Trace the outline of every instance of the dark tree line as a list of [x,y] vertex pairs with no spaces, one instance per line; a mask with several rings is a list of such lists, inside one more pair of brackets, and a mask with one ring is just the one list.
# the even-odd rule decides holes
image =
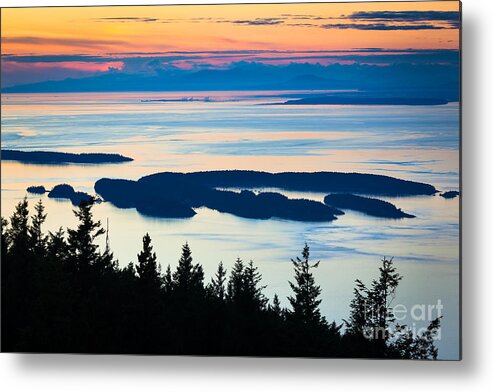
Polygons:
[[390,302],[401,278],[390,260],[384,258],[379,277],[368,287],[357,280],[349,319],[340,325],[327,322],[319,309],[321,289],[315,282],[312,270],[319,265],[310,261],[309,247],[305,245],[301,257],[292,260],[295,274],[290,286],[294,293],[288,299],[291,308],[283,308],[276,294],[271,303],[263,293],[262,277],[254,263],[237,259],[229,273],[221,262],[210,282],[205,282],[203,267],[194,261],[188,244],[183,245],[180,259],[174,272],[169,265],[162,273],[148,233],[143,238],[143,246],[134,263],[121,268],[108,247],[100,250],[95,240],[105,233],[99,222],[94,221],[90,204],[81,204],[74,212],[78,220],[77,228],[45,233],[41,230],[46,217],[41,200],[36,204],[34,215],[29,216],[28,203],[26,198],[17,205],[9,221],[1,219],[2,305],[2,352],[41,352],[122,353],[215,355],[408,358],[421,359],[436,358],[437,352],[433,338],[439,329],[439,319],[434,320],[423,335],[415,336],[404,326],[396,325]]

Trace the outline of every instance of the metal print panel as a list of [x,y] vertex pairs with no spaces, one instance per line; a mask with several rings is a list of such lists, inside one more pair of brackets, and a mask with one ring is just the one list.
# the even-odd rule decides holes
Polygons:
[[460,360],[460,3],[456,1],[390,2],[10,8],[1,9],[1,78],[2,352],[27,352],[421,359]]

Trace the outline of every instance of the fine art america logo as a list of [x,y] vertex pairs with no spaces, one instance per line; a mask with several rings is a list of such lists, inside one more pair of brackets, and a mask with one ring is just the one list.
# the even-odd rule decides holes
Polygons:
[[[364,317],[370,327],[363,330],[364,336],[368,339],[379,339],[402,334],[411,334],[414,338],[425,333],[428,329],[426,325],[422,327],[417,326],[420,324],[426,324],[441,319],[444,307],[440,298],[435,304],[415,304],[409,308],[403,304],[398,304],[391,308],[384,306],[379,307],[371,306],[365,300],[364,309]],[[441,327],[438,327],[432,338],[434,341],[441,340]],[[411,325],[399,323],[406,320],[412,320]]]

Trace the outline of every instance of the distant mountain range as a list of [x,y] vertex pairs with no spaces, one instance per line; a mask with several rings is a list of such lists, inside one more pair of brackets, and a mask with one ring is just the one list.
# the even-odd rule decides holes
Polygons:
[[324,66],[317,64],[293,64],[278,66],[256,63],[239,62],[231,65],[230,69],[211,69],[193,70],[177,69],[150,74],[134,74],[116,70],[93,76],[76,79],[72,78],[59,81],[50,81],[5,87],[0,90],[4,93],[67,92],[108,92],[131,91],[225,91],[244,90],[248,91],[263,90],[356,90],[384,97],[425,97],[429,99],[440,99],[448,101],[457,101],[459,97],[459,69],[457,64],[421,64],[399,63],[387,66],[356,64],[349,65],[335,64]]

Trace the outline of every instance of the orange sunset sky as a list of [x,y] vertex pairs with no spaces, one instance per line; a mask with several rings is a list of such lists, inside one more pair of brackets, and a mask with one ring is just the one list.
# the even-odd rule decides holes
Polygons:
[[[185,68],[206,62],[218,66],[234,61],[295,62],[317,62],[326,64],[335,61],[314,56],[312,52],[341,51],[337,60],[344,64],[346,51],[357,54],[359,49],[377,48],[396,51],[406,49],[459,49],[459,3],[455,1],[397,2],[288,4],[150,6],[74,7],[42,8],[3,8],[1,16],[2,56],[2,80],[5,85],[15,84],[19,80],[37,80],[32,71],[46,74],[45,79],[73,76],[70,72],[90,73],[111,70],[132,70],[131,61],[122,61],[122,55],[126,58],[151,56],[180,52],[183,58],[167,60],[174,66]],[[222,56],[211,56],[211,52],[222,52]],[[83,55],[79,58],[63,58],[74,55]],[[82,56],[104,56],[97,59]],[[268,60],[264,55],[269,52]],[[27,62],[25,56],[31,56]]]
[[[397,48],[458,48],[458,29],[388,30],[367,30],[331,28],[320,28],[325,25],[346,23],[348,15],[358,12],[389,11],[458,11],[459,3],[455,1],[434,2],[334,3],[310,4],[216,5],[89,7],[32,8],[2,9],[2,52],[12,54],[59,54],[78,53],[97,54],[108,52],[199,50],[255,49],[303,50],[363,48],[370,47]],[[243,23],[231,23],[227,21],[253,21],[268,18],[281,18],[282,23],[258,25]],[[439,22],[431,20],[431,25],[440,26]],[[305,19],[311,15],[322,19]],[[364,24],[368,21],[358,21],[354,24]],[[395,21],[388,24],[397,25],[402,22]],[[428,21],[420,21],[416,24],[424,24]],[[302,26],[308,21],[311,26]]]

